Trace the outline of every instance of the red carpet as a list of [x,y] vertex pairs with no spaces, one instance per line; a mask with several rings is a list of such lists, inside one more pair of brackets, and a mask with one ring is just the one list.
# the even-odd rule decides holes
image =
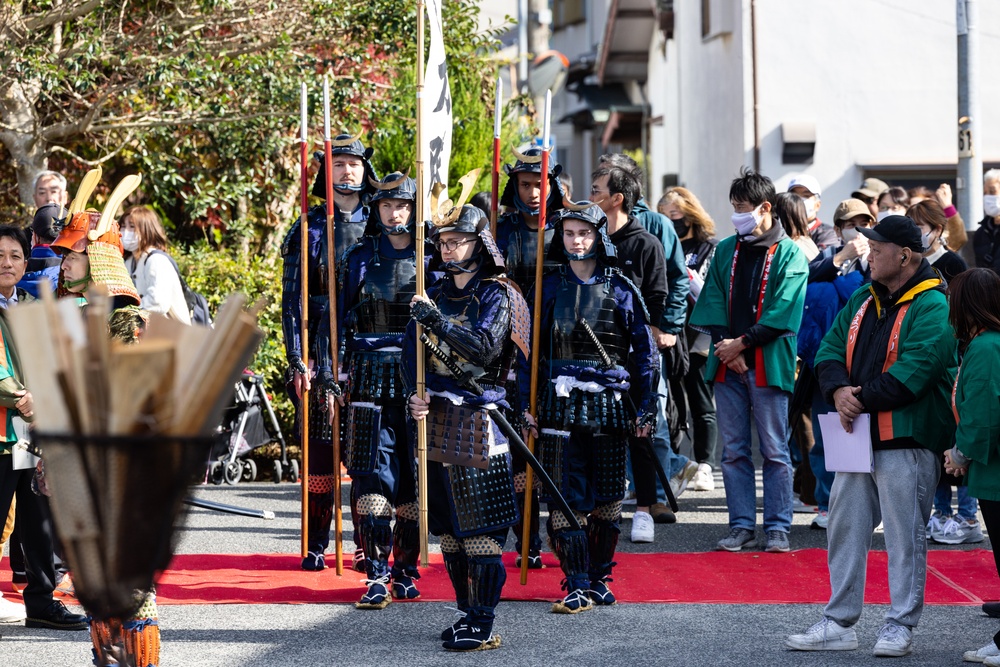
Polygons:
[[[830,593],[825,549],[805,549],[786,554],[709,552],[699,553],[617,554],[613,589],[619,601],[734,604],[825,603]],[[330,568],[321,573],[301,572],[298,557],[290,554],[240,555],[207,555],[177,555],[157,586],[159,604],[201,604],[346,603],[356,601],[363,592],[362,575],[346,568],[341,578]],[[978,605],[984,600],[1000,600],[1000,584],[990,550],[956,551],[935,550],[929,553],[926,603],[941,605]],[[542,554],[547,568],[529,572],[528,586],[520,586],[518,572],[513,565],[513,552],[504,556],[509,571],[503,600],[551,601],[561,597],[560,584],[563,575],[553,554]],[[453,601],[453,593],[439,555],[432,555],[430,568],[423,570],[419,586],[424,601]],[[889,604],[885,552],[870,553],[865,602],[873,604]],[[0,563],[0,590],[13,601],[21,597],[11,591],[9,566]]]

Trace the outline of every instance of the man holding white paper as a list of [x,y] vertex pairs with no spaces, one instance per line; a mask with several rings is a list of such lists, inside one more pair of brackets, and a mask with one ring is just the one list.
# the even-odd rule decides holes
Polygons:
[[872,229],[858,229],[870,241],[871,284],[856,290],[823,340],[815,361],[820,386],[827,401],[835,406],[844,430],[850,434],[862,415],[868,415],[873,464],[870,472],[838,472],[831,491],[828,536],[832,596],[821,620],[804,633],[787,637],[786,647],[799,650],[852,650],[859,646],[854,627],[862,612],[868,551],[874,529],[883,523],[889,564],[890,607],[872,653],[877,656],[902,656],[912,651],[912,632],[922,612],[926,579],[926,525],[937,481],[940,454],[949,446],[954,428],[949,399],[957,361],[955,336],[949,323],[944,281],[921,256],[922,242],[919,227],[906,216],[889,216]]

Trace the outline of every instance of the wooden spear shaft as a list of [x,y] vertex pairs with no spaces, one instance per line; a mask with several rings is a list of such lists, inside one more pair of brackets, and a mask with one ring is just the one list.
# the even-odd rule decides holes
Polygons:
[[[335,208],[332,167],[332,150],[330,120],[330,104],[329,75],[325,75],[323,87],[324,123],[325,182],[327,218],[327,252],[330,334],[329,341],[334,380],[338,382],[340,377],[337,297],[337,279],[335,229]],[[340,414],[340,405],[333,407],[332,420],[334,527],[336,575],[343,576],[343,563],[341,485]]]
[[498,75],[496,85],[494,123],[493,154],[490,212],[490,225],[491,235],[496,239],[499,201],[499,177],[501,153],[500,146],[503,87],[502,80]]
[[[417,45],[416,100],[416,220],[416,293],[425,296],[425,266],[424,255],[426,209],[425,161],[422,122],[423,112],[424,64],[424,17],[425,5],[423,0],[417,0]],[[417,440],[417,466],[420,560],[423,567],[428,567],[428,522],[427,437],[426,420],[420,420],[416,422]],[[417,322],[416,329],[416,394],[426,400],[425,354],[421,336],[423,327]]]
[[[546,223],[548,188],[549,181],[548,174],[550,150],[549,140],[551,99],[551,91],[547,91],[544,111],[543,136],[542,148],[539,215],[537,229],[536,263],[535,272],[531,353],[532,357],[530,382],[529,409],[531,416],[538,422],[538,395],[541,309],[542,305],[542,286],[544,255],[544,242]],[[532,491],[534,480],[533,469],[527,465],[526,470],[524,513],[523,517],[520,580],[521,585],[527,585],[530,540],[531,534]],[[534,454],[534,439],[529,429],[527,445],[530,452]]]
[[306,387],[309,380],[309,361],[308,336],[309,332],[308,311],[309,304],[308,278],[309,256],[308,213],[308,106],[306,82],[302,82],[300,105],[301,120],[300,155],[301,170],[300,187],[301,191],[300,236],[300,297],[301,319],[300,341],[302,361],[306,369],[300,398],[301,456],[301,558],[308,556],[308,503],[309,417],[309,391]]

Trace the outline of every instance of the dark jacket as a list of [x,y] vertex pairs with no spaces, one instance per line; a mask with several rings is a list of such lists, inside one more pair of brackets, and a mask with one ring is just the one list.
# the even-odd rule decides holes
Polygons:
[[36,245],[31,249],[31,253],[26,265],[26,273],[18,283],[17,287],[24,289],[27,293],[36,298],[40,298],[40,282],[48,281],[54,294],[57,288],[61,262],[61,256],[56,253],[47,245]]
[[679,334],[683,329],[687,312],[686,305],[690,289],[685,260],[685,252],[672,224],[666,216],[649,209],[644,199],[640,198],[633,208],[632,214],[650,234],[659,239],[663,245],[666,264],[667,296],[661,320],[654,319],[650,322],[666,333]]
[[[662,323],[668,296],[668,288],[666,264],[663,247],[660,241],[646,230],[633,216],[629,216],[628,224],[609,236],[617,251],[617,268],[621,270],[622,274],[636,285],[647,306],[650,323]],[[684,278],[685,289],[682,299],[681,327],[676,328],[675,332],[680,332],[686,312],[684,305],[687,295],[687,277],[685,271]]]
[[[945,287],[938,273],[923,259],[917,273],[897,291],[890,294],[882,284],[875,282],[858,290],[838,316],[831,331],[827,334],[816,357],[817,375],[824,398],[833,406],[833,393],[843,386],[861,386],[859,398],[866,411],[872,414],[871,427],[873,448],[878,449],[938,447],[942,444],[930,424],[917,425],[918,419],[927,419],[940,407],[947,413],[946,395],[954,376],[956,357],[956,342],[948,320]],[[883,371],[897,314],[902,304],[913,303],[900,328],[897,360],[888,370]],[[849,372],[846,365],[847,343],[850,336],[850,324],[868,296],[874,296],[860,323]],[[891,437],[886,436],[881,430],[877,413],[889,415]],[[939,399],[943,405],[931,409],[930,405]]]
[[973,237],[973,251],[977,268],[989,268],[1000,274],[1000,228],[992,217],[985,216]]

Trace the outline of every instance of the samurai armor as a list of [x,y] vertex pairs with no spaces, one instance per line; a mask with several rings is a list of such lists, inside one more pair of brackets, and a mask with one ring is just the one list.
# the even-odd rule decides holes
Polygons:
[[594,474],[594,487],[595,497],[598,502],[617,501],[624,497],[625,491],[627,444],[627,438],[604,435],[599,435],[588,439],[589,446],[593,448]]
[[553,383],[546,382],[539,410],[539,420],[545,426],[560,430],[585,433],[601,432],[608,434],[631,434],[634,430],[634,422],[636,415],[624,396],[616,397],[614,391],[609,389],[599,392],[593,392],[578,390],[571,391],[568,397],[557,396]]
[[429,460],[457,466],[470,466],[485,470],[490,466],[491,448],[493,441],[491,418],[484,410],[463,405],[455,405],[448,400],[433,398],[428,419],[428,439],[427,456]]
[[466,537],[506,528],[516,523],[519,516],[512,479],[510,457],[509,452],[489,457],[489,467],[485,469],[475,467],[454,465],[446,467],[449,479],[449,501],[452,512],[452,523],[457,537]]
[[352,402],[347,406],[346,429],[342,442],[344,464],[351,476],[371,474],[375,472],[380,437],[382,408],[372,403]]
[[406,398],[403,393],[400,371],[400,352],[366,351],[352,351],[350,355],[348,391],[353,401],[375,403],[381,405],[405,405]]
[[[565,484],[564,472],[567,467],[569,432],[550,429],[542,429],[537,444],[537,457],[543,468],[549,475],[560,492],[565,494]],[[540,499],[546,502],[553,502],[553,498],[545,490],[539,494]]]

